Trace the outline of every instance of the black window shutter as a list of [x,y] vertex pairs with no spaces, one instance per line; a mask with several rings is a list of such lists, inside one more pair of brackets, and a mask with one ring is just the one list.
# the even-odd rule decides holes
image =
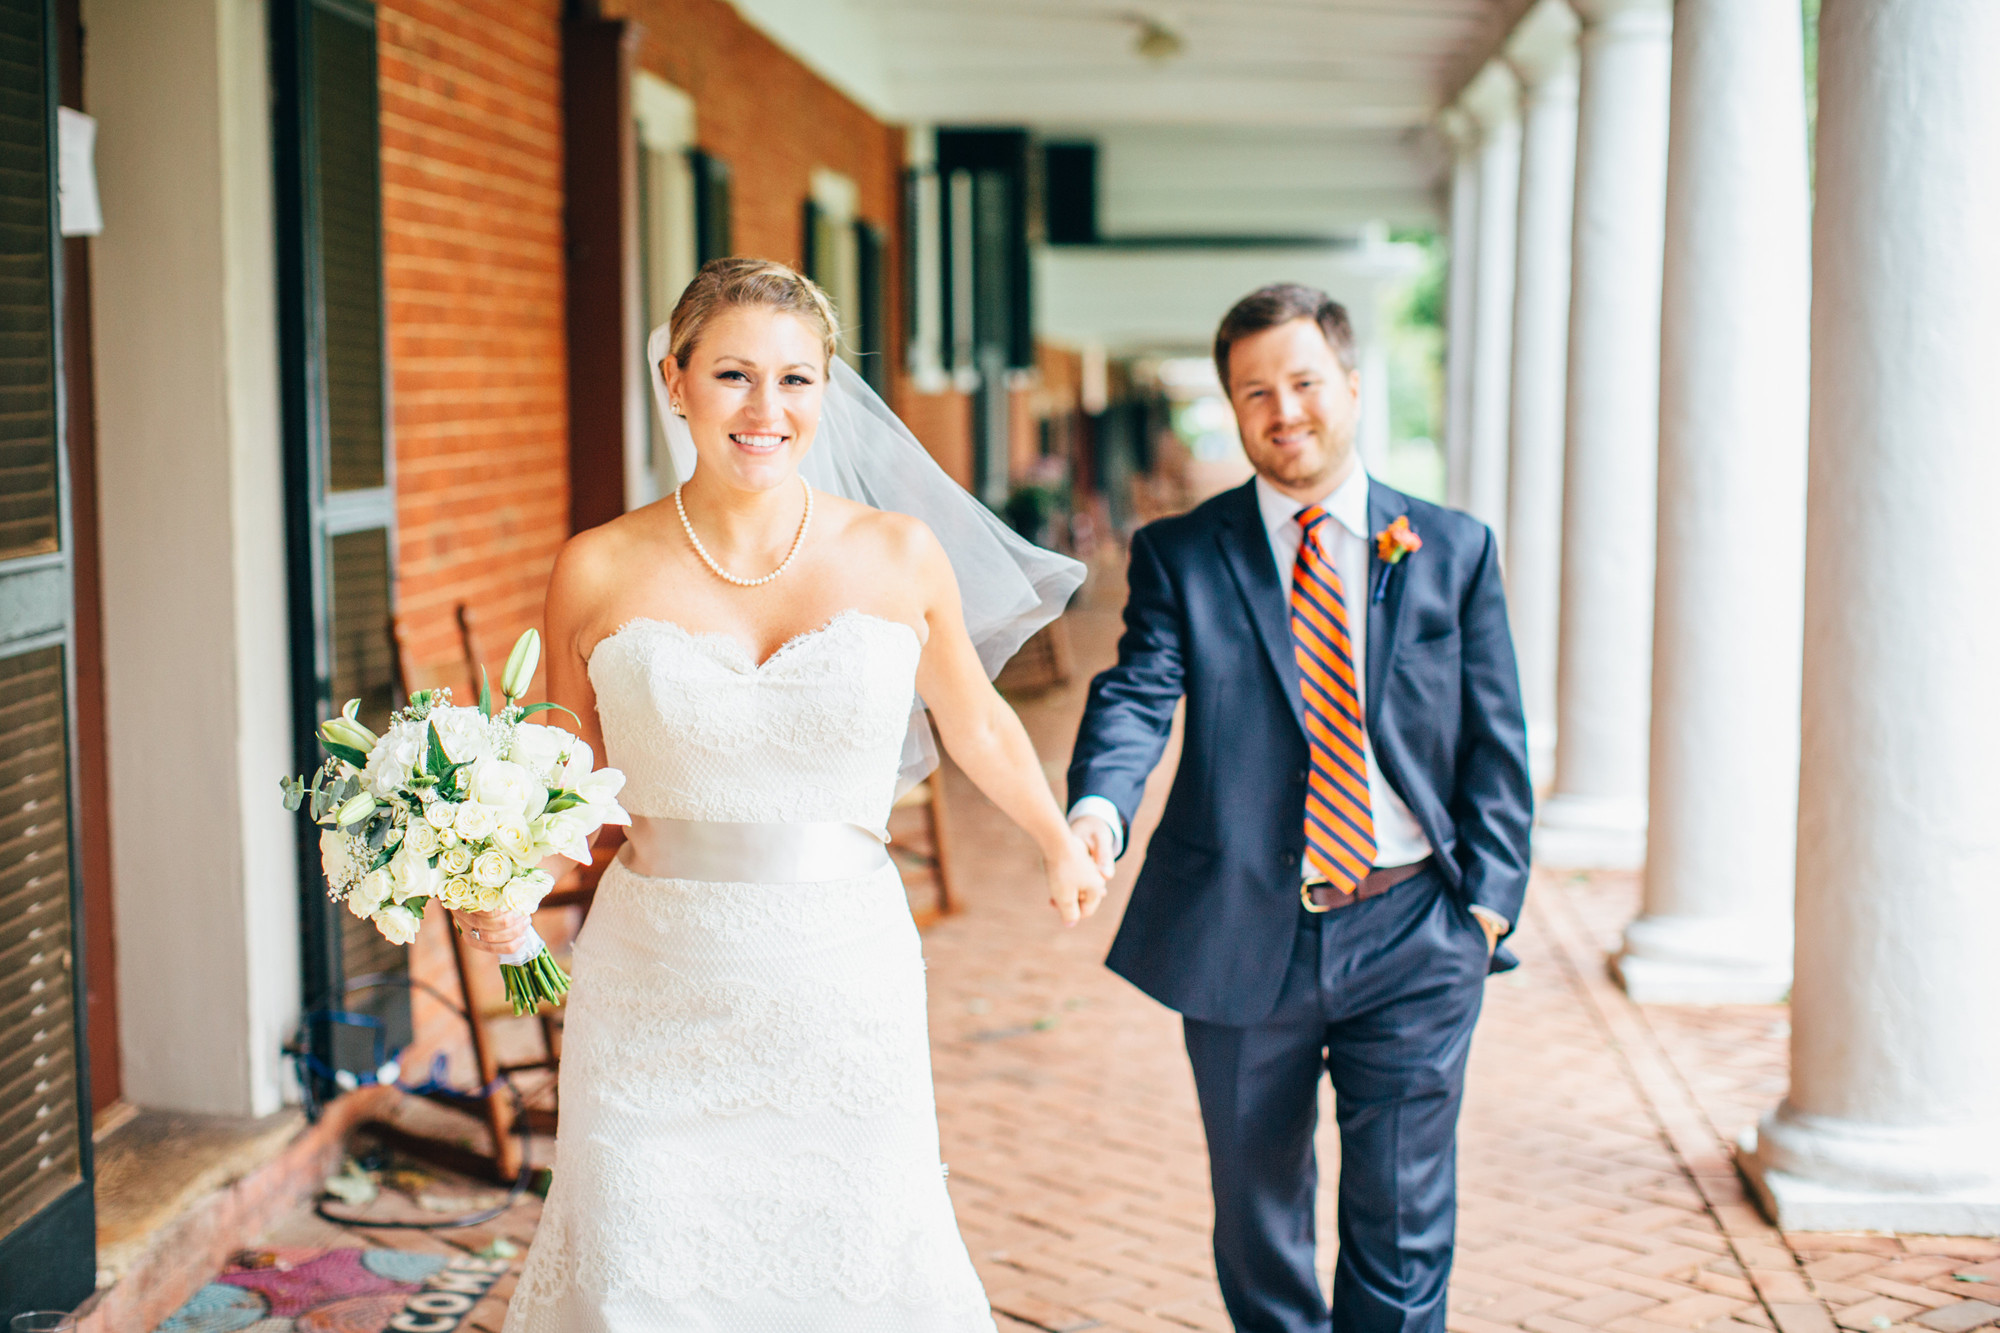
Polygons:
[[59,251],[54,173],[55,60],[53,15],[46,0],[0,0],[0,1323],[29,1308],[71,1309],[90,1294],[96,1273],[82,998],[74,820],[72,607],[60,386]]

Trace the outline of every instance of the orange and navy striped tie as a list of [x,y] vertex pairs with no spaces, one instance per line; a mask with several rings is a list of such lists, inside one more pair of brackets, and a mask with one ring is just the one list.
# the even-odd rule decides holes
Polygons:
[[1351,893],[1372,868],[1376,847],[1364,743],[1364,725],[1358,694],[1342,583],[1333,562],[1322,548],[1320,530],[1331,518],[1326,508],[1315,504],[1297,515],[1304,534],[1294,572],[1291,597],[1291,626],[1301,679],[1310,760],[1305,814],[1306,862],[1335,888]]

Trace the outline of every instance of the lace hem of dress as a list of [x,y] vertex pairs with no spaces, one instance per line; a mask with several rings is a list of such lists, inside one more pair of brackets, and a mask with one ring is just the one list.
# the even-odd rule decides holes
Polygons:
[[[513,1301],[527,1307],[555,1303],[574,1290],[603,1298],[635,1293],[664,1303],[706,1294],[732,1301],[765,1291],[795,1302],[835,1296],[851,1301],[984,1312],[986,1300],[956,1232],[940,1169],[914,1173],[900,1157],[835,1158],[821,1154],[699,1157],[637,1152],[627,1143],[616,1154],[629,1160],[616,1178],[566,1182],[560,1174]],[[563,1198],[573,1183],[595,1205],[582,1217]]]

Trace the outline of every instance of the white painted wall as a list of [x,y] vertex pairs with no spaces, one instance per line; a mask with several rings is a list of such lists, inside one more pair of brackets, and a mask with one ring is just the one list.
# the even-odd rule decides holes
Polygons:
[[1413,145],[1409,134],[1393,130],[1202,127],[1184,126],[1105,126],[1093,135],[1099,147],[1100,228],[1106,236],[1199,234],[1317,236],[1354,232],[1376,219],[1411,225],[1439,225],[1436,183],[1442,162],[1427,144]]
[[1036,318],[1039,336],[1074,347],[1097,343],[1116,353],[1164,350],[1206,353],[1222,315],[1241,297],[1270,282],[1295,281],[1320,287],[1346,306],[1363,350],[1374,337],[1378,292],[1383,285],[1403,279],[1422,262],[1413,247],[1383,244],[1346,249],[1157,249],[1045,248],[1034,256]]
[[106,224],[93,255],[106,696],[124,1095],[143,1106],[242,1115],[275,1110],[289,1081],[278,1051],[297,1020],[300,970],[292,817],[279,804],[277,778],[291,766],[266,37],[260,0],[86,0],[88,101],[100,124],[98,167]]

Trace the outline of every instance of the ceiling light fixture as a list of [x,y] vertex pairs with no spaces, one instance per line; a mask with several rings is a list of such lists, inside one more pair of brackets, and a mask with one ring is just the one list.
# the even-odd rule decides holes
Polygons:
[[1132,14],[1127,18],[1138,30],[1133,48],[1139,56],[1158,65],[1183,55],[1186,41],[1181,35],[1157,19],[1141,14]]

